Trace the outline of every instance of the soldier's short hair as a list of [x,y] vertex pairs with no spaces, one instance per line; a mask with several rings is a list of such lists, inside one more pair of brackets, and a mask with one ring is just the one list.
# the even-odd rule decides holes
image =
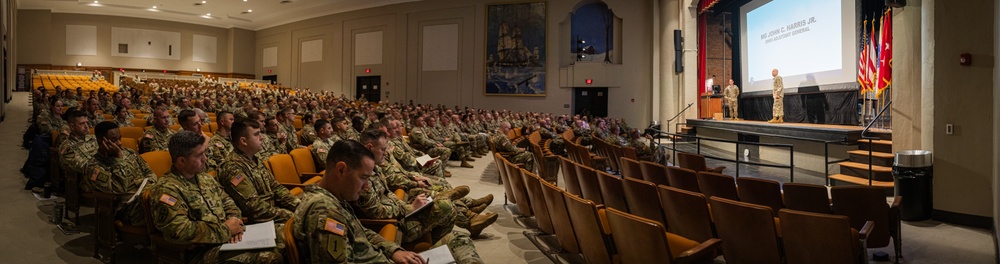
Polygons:
[[335,117],[329,122],[333,125],[335,125],[342,122],[344,122],[347,120],[343,117]]
[[221,121],[222,121],[224,116],[227,115],[233,115],[233,113],[232,112],[223,110],[224,111],[221,111],[217,112],[216,117],[216,121],[221,127]]
[[304,114],[302,118],[302,122],[305,123],[309,123],[314,121],[313,119],[313,115],[311,114]]
[[318,132],[319,130],[328,124],[331,124],[325,119],[320,119],[316,121],[315,121],[313,125],[314,129]]
[[[255,110],[248,112],[247,116],[252,119],[256,119],[260,117],[261,116],[266,116],[263,114],[265,113]],[[272,118],[274,117],[270,117],[268,118]],[[266,122],[265,123],[266,125]]]
[[256,120],[246,119],[241,118],[233,123],[231,127],[231,136],[230,141],[234,144],[239,141],[239,138],[244,137],[250,136],[249,132],[251,128],[254,129],[261,129],[260,124]]
[[362,161],[366,158],[374,160],[374,154],[361,143],[354,140],[347,139],[338,141],[330,148],[326,163],[326,168],[334,168],[338,162],[344,162],[353,169],[362,166]]
[[185,130],[183,130],[175,134],[170,138],[168,145],[168,150],[173,162],[176,162],[179,157],[185,157],[189,155],[198,147],[206,142],[206,138],[201,134]]
[[360,138],[359,138],[361,143],[364,144],[368,144],[377,141],[382,138],[386,138],[387,134],[383,131],[376,129],[368,129],[361,133]]
[[382,131],[380,129],[387,126],[385,123],[381,122],[373,122],[365,129],[368,130],[378,130]]
[[78,118],[85,117],[89,117],[86,112],[83,111],[75,108],[71,109],[65,113],[65,120],[71,122],[72,122]]
[[187,110],[182,110],[178,115],[179,122],[183,125],[189,124],[188,123],[190,118],[197,115],[198,114],[194,111],[190,109],[185,109]]
[[123,106],[121,105],[117,105],[115,109],[114,114],[116,114],[116,115],[120,113],[124,110],[128,110]]
[[99,142],[105,138],[110,130],[115,129],[119,129],[119,125],[117,123],[109,121],[104,121],[97,124],[94,129],[94,133],[97,141]]

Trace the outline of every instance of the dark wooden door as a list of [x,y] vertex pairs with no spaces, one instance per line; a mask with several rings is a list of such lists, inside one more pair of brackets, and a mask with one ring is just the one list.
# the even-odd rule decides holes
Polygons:
[[368,102],[379,102],[381,99],[381,93],[380,76],[358,76],[357,79],[356,95],[356,99],[359,99],[363,97],[367,99]]
[[590,115],[600,117],[606,117],[608,109],[608,88],[604,87],[605,88],[574,88],[573,105],[573,114]]

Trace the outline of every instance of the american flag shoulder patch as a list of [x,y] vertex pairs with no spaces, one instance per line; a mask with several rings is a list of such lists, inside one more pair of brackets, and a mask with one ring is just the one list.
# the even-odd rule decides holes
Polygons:
[[346,227],[341,223],[331,218],[327,218],[326,220],[324,229],[332,233],[342,236],[344,236],[346,232]]
[[244,180],[245,178],[243,174],[240,174],[236,176],[230,181],[234,186],[236,186]]
[[160,201],[171,206],[174,206],[177,200],[173,197],[167,194],[162,194],[159,200]]

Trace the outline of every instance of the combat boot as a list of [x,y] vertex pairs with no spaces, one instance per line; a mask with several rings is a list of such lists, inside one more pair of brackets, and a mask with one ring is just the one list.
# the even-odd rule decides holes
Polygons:
[[769,123],[777,123],[777,117],[773,117],[772,119],[767,121]]
[[470,237],[474,238],[479,236],[484,229],[495,222],[499,216],[495,213],[491,212],[485,212],[487,213],[477,214],[470,219],[470,224],[469,228],[467,228],[470,232]]
[[779,116],[778,118],[777,116],[777,119],[775,123],[783,123],[783,117]]
[[451,200],[455,200],[460,199],[466,196],[470,192],[470,188],[465,185],[461,185],[463,186],[458,186],[446,191],[442,192],[435,196],[444,197],[446,197]]
[[488,204],[479,204],[481,205],[474,206],[469,208],[470,213],[471,212],[478,213],[482,213],[490,205]]
[[443,175],[445,177],[452,177],[452,173],[450,171],[444,170]]
[[461,160],[461,162],[460,167],[467,168],[474,168],[474,166],[468,162],[468,158]]
[[495,197],[491,193],[487,195],[477,199],[473,199],[472,202],[471,206],[486,205],[490,205]]

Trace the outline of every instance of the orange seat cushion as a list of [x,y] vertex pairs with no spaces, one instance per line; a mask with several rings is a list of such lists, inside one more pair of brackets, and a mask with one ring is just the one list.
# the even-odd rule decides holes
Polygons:
[[669,247],[671,251],[671,255],[675,258],[680,255],[684,252],[690,249],[697,247],[700,243],[678,235],[667,232],[666,234]]

